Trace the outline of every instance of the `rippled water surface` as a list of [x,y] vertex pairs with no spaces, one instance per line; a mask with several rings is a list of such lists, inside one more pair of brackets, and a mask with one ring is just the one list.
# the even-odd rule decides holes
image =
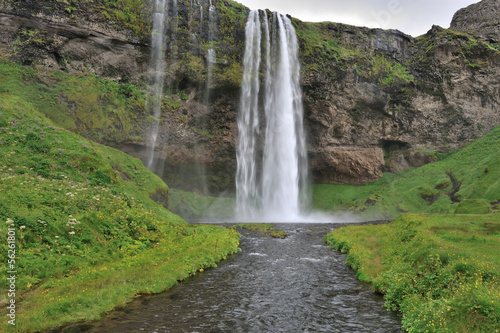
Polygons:
[[383,308],[383,298],[374,294],[369,287],[357,281],[354,272],[344,264],[345,256],[327,248],[323,241],[324,234],[339,226],[332,224],[278,224],[276,228],[287,232],[290,236],[285,240],[271,238],[248,232],[242,232],[241,246],[242,252],[219,264],[218,268],[205,271],[162,294],[141,298],[131,304],[123,311],[116,311],[102,321],[83,327],[69,327],[62,331],[109,332],[311,332],[378,332],[382,333],[401,332],[399,317]]

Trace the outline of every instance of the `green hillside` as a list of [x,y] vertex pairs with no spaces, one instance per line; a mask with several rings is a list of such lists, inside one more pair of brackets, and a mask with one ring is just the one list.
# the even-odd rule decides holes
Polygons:
[[347,211],[355,213],[364,219],[383,218],[390,218],[404,212],[453,214],[482,213],[498,212],[500,205],[500,126],[467,146],[457,151],[444,155],[437,154],[438,161],[419,168],[407,170],[398,174],[387,173],[379,181],[361,186],[339,185],[314,185],[314,200],[315,208],[332,212]]
[[[74,321],[95,319],[119,305],[123,305],[138,293],[154,293],[162,291],[201,269],[214,266],[216,262],[237,251],[239,236],[235,231],[211,226],[191,226],[165,208],[168,204],[168,188],[161,179],[147,171],[140,161],[118,151],[95,143],[56,126],[39,110],[50,105],[51,93],[43,94],[36,85],[37,75],[33,70],[1,62],[0,67],[0,215],[0,234],[7,235],[9,227],[15,229],[15,257],[11,267],[1,266],[0,275],[7,276],[7,271],[16,270],[16,289],[17,311],[16,332],[37,331]],[[0,260],[6,264],[9,255],[7,237],[0,244]],[[0,316],[6,317],[9,298],[2,291]],[[1,284],[3,290],[9,290],[9,282],[5,279]]]

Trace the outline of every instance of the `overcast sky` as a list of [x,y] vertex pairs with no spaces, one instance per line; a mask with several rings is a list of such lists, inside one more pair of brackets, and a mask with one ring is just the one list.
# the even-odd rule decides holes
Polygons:
[[235,0],[252,9],[268,9],[284,14],[288,14],[303,21],[315,22],[328,21],[343,23],[359,26],[388,29],[396,29],[413,36],[418,36],[426,33],[434,24],[448,29],[454,12],[471,4],[479,2],[479,0]]

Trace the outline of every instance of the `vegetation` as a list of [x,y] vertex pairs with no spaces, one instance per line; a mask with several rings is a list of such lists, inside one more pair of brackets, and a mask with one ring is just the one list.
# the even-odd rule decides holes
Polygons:
[[[191,226],[164,208],[168,203],[168,187],[157,177],[146,170],[140,161],[122,153],[95,143],[56,126],[38,109],[51,104],[50,95],[43,95],[32,86],[23,87],[17,81],[35,74],[31,71],[2,63],[0,69],[5,74],[0,86],[0,208],[0,233],[6,235],[8,228],[14,228],[16,233],[16,253],[15,260],[17,313],[16,332],[38,331],[73,321],[96,319],[117,306],[125,303],[138,293],[157,293],[202,269],[215,266],[216,262],[237,251],[239,235],[235,231],[211,226]],[[8,245],[6,241],[0,244],[0,260],[7,263]],[[4,264],[0,269],[0,274],[6,277],[8,268]],[[7,307],[3,306],[0,315],[5,318]],[[10,300],[5,297],[0,303],[4,305]],[[2,282],[3,287],[7,287],[8,280]]]
[[343,71],[347,71],[349,67],[353,69],[357,75],[375,82],[385,88],[396,86],[405,85],[414,81],[411,71],[401,63],[381,52],[367,52],[360,48],[357,42],[346,40],[341,31],[347,30],[351,33],[356,30],[356,36],[361,42],[370,38],[374,38],[369,30],[365,31],[361,28],[340,24],[327,22],[321,23],[314,23],[304,22],[294,19],[293,21],[301,44],[300,55],[303,61],[307,64],[305,68],[306,73],[310,71],[320,73],[324,71],[331,72],[336,77]]
[[[13,6],[13,11],[25,14],[28,13],[34,16],[48,16],[57,15],[71,23],[76,23],[81,20],[91,20],[98,22],[114,25],[121,30],[125,29],[129,31],[129,34],[143,38],[150,35],[151,27],[148,23],[153,10],[147,6],[148,2],[143,0],[58,0],[39,2],[38,3],[26,0],[8,2],[8,4]],[[8,1],[3,1],[6,5]]]
[[244,229],[258,232],[271,237],[274,238],[284,239],[289,236],[286,232],[274,229],[274,227],[272,224],[264,223],[245,223],[243,224],[238,224],[233,227],[235,228]]
[[85,136],[96,141],[107,142],[120,142],[124,141],[135,142],[141,140],[144,125],[142,121],[146,118],[145,107],[145,95],[136,86],[129,84],[121,84],[108,80],[104,80],[92,74],[69,75],[61,72],[37,72],[29,67],[3,61],[0,61],[0,75],[3,79],[0,83],[0,92],[16,96],[28,102],[50,119],[56,125]]
[[402,315],[403,329],[410,332],[498,332],[500,328],[500,241],[500,219],[495,215],[426,215],[404,214],[389,224],[378,225],[351,226],[336,230],[325,237],[325,241],[332,247],[340,251],[349,253],[345,261],[356,270],[359,279],[372,282],[374,289],[385,294],[385,305],[392,310],[399,310]]
[[439,213],[452,214],[456,212],[461,214],[472,213],[498,213],[498,206],[497,202],[500,198],[500,158],[498,154],[498,148],[500,144],[500,126],[469,145],[457,151],[441,156],[439,161],[424,166],[416,169],[410,169],[397,174],[386,173],[381,180],[362,186],[340,185],[314,185],[313,201],[316,208],[332,212],[345,211],[354,212],[364,219],[383,218],[392,218],[403,212]]

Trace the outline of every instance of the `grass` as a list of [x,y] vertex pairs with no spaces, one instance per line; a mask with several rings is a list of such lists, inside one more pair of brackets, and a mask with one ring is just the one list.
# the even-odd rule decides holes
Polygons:
[[82,74],[73,76],[60,72],[38,72],[28,67],[0,60],[0,75],[3,79],[0,83],[0,92],[21,98],[27,102],[50,119],[55,125],[85,136],[95,141],[108,142],[120,142],[124,141],[135,142],[140,141],[144,130],[141,122],[146,118],[145,109],[145,95],[133,85],[127,84],[121,84],[108,80],[101,79],[93,74]]
[[[23,92],[15,78],[17,74],[19,81],[31,71],[1,63],[0,70],[8,73],[0,85],[0,233],[7,236],[8,228],[14,228],[16,235],[16,254],[11,269],[16,269],[16,332],[29,332],[43,330],[70,322],[97,319],[118,305],[124,304],[139,293],[154,293],[162,291],[199,270],[215,266],[216,262],[237,251],[239,236],[237,232],[215,226],[192,226],[185,223],[181,218],[167,210],[169,188],[156,176],[147,171],[139,160],[105,146],[100,145],[57,126],[40,111],[39,106],[45,107],[43,101],[33,102],[34,87],[27,86]],[[6,292],[8,284],[6,280],[1,283],[2,287],[0,316],[6,317],[8,297]],[[0,261],[7,262],[8,244],[6,237],[0,244]],[[6,276],[8,268],[4,265],[0,270],[0,275]]]
[[385,174],[379,181],[361,186],[339,185],[314,185],[313,198],[315,208],[331,212],[346,211],[357,213],[363,219],[382,218],[393,218],[403,212],[426,213],[442,213],[449,214],[458,213],[497,212],[495,202],[500,199],[500,158],[498,154],[498,148],[500,144],[500,126],[493,130],[469,145],[450,154],[438,161],[416,169],[410,169],[398,174]]
[[409,332],[498,332],[500,328],[500,231],[500,220],[497,215],[429,215],[403,214],[389,224],[381,225],[352,226],[336,230],[325,237],[325,241],[332,247],[348,254],[346,262],[354,268],[361,280],[372,282],[375,289],[384,294],[385,304],[390,310],[399,310],[402,315],[402,328]]

